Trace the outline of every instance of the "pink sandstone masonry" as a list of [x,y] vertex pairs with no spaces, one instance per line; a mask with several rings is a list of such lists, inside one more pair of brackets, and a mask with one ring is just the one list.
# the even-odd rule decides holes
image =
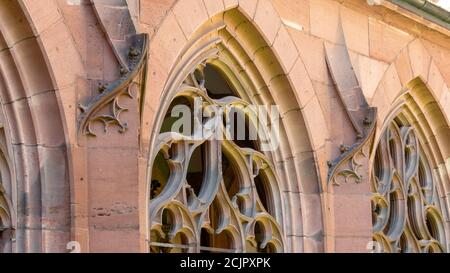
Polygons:
[[[363,0],[62,0],[0,0],[0,245],[0,252],[70,252],[74,243],[83,252],[145,252],[164,248],[154,244],[153,231],[163,233],[164,221],[156,203],[171,209],[179,196],[170,196],[171,200],[152,201],[151,192],[154,161],[159,151],[158,140],[165,115],[170,103],[202,61],[221,68],[242,99],[251,104],[279,106],[281,120],[280,148],[266,155],[268,163],[263,168],[273,167],[277,191],[268,191],[277,209],[271,222],[273,248],[263,248],[256,234],[242,235],[243,246],[233,245],[237,252],[247,251],[252,241],[257,250],[291,252],[370,252],[374,243],[385,244],[384,251],[400,251],[403,243],[418,251],[450,251],[450,29],[430,21],[386,0],[374,6]],[[416,191],[434,207],[427,220],[438,231],[426,233],[432,242],[429,246],[416,249],[417,232],[414,223],[400,231],[376,229],[383,210],[395,210],[414,195],[400,197],[392,185],[391,204],[381,203],[382,170],[388,168],[377,150],[393,151],[395,147],[382,146],[386,138],[395,139],[391,126],[398,126],[398,142],[407,150],[413,145],[404,128],[413,128],[417,139],[417,175],[408,176],[409,165],[414,153],[409,150],[385,158],[404,158],[404,187],[410,187],[408,177],[435,183]],[[198,248],[188,248],[192,253],[201,250],[200,230],[193,228],[195,234],[158,241],[168,243],[198,243]],[[185,219],[191,217],[187,204],[178,217]],[[220,165],[222,161],[205,160],[206,167]],[[216,58],[201,57],[214,50]],[[240,210],[230,205],[230,215]],[[226,230],[238,225],[231,220]],[[261,201],[255,201],[255,207],[263,207]],[[255,220],[247,225],[257,229]],[[223,248],[218,237],[216,248]],[[436,192],[429,196],[426,189]]]

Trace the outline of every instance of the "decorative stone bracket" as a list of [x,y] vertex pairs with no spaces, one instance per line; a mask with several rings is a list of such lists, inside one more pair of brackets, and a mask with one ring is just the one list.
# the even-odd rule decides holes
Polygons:
[[353,181],[359,183],[363,181],[361,170],[368,162],[373,141],[376,122],[376,108],[369,107],[353,69],[348,52],[347,47],[340,45],[325,44],[326,58],[327,65],[334,82],[339,95],[356,133],[356,142],[350,146],[341,145],[341,155],[332,161],[328,161],[328,182],[338,186],[343,182]]
[[[133,99],[133,97],[130,91],[130,84],[145,70],[147,58],[148,38],[147,34],[137,34],[125,0],[110,1],[106,0],[91,0],[98,19],[121,67],[121,77],[114,82],[108,85],[102,85],[98,87],[99,94],[90,98],[86,104],[79,104],[78,106],[81,111],[79,118],[79,129],[81,134],[95,136],[91,128],[91,124],[98,121],[104,124],[105,133],[109,126],[119,126],[119,133],[124,133],[127,129],[127,123],[120,119],[121,113],[128,110],[120,105],[118,100],[120,96],[125,95]],[[103,109],[107,106],[111,107],[108,114],[98,114]]]
[[366,131],[366,136],[360,141],[358,141],[350,147],[338,157],[333,161],[329,163],[328,182],[330,182],[336,186],[340,186],[342,182],[347,183],[351,181],[358,183],[362,182],[364,178],[362,174],[363,167],[366,167],[369,159],[370,153],[373,143],[375,122],[372,122]]
[[[130,91],[130,85],[137,76],[145,69],[147,58],[148,39],[147,34],[139,34],[134,37],[133,45],[128,53],[129,63],[128,72],[124,73],[118,80],[110,84],[99,89],[100,93],[89,100],[89,102],[85,105],[79,103],[79,108],[81,111],[79,118],[79,129],[82,134],[96,136],[91,127],[91,123],[98,121],[102,122],[106,133],[108,126],[117,125],[119,128],[119,132],[124,133],[127,129],[127,123],[121,120],[120,117],[121,113],[128,110],[119,105],[118,98],[123,95],[126,95],[133,99],[133,97]],[[110,114],[98,114],[99,111],[109,105],[110,107]]]

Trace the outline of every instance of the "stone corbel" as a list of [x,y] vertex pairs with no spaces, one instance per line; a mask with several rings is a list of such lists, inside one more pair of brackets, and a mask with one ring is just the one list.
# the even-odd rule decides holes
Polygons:
[[[129,56],[130,64],[127,72],[123,74],[120,78],[111,84],[99,88],[99,94],[91,98],[86,105],[79,104],[79,108],[81,111],[79,118],[79,128],[82,134],[96,136],[91,127],[91,123],[99,121],[103,123],[105,132],[106,132],[109,126],[115,125],[119,127],[119,132],[124,133],[127,129],[127,123],[121,120],[119,115],[123,112],[128,110],[119,105],[118,98],[123,95],[126,95],[133,99],[133,97],[130,91],[130,85],[145,69],[147,57],[148,39],[146,34],[140,34],[135,36],[135,40],[132,47],[130,47]],[[98,114],[98,112],[106,106],[110,107],[110,114]]]
[[[375,122],[371,122],[366,129],[366,136],[349,147],[341,147],[342,154],[331,162],[328,162],[329,167],[328,178],[328,182],[335,186],[339,186],[343,183],[353,182],[356,183],[361,183],[365,177],[363,177],[364,168],[367,167],[373,143],[375,128]],[[373,116],[374,120],[376,115],[374,112]]]
[[341,154],[333,160],[327,163],[329,168],[327,181],[338,187],[342,182],[346,183],[352,181],[359,183],[363,181],[363,177],[364,167],[367,167],[374,136],[376,121],[376,108],[370,107],[365,98],[352,66],[346,46],[340,45],[334,45],[326,43],[325,46],[327,65],[341,100],[349,117],[355,131],[356,139],[352,145],[341,145],[340,150]]
[[[133,98],[130,88],[135,79],[143,74],[146,69],[148,41],[148,34],[137,34],[134,26],[125,0],[120,0],[112,2],[105,0],[91,0],[98,19],[121,67],[120,71],[121,77],[112,83],[105,85],[100,85],[98,89],[99,94],[88,99],[87,103],[78,105],[81,112],[79,116],[79,132],[84,135],[96,136],[91,127],[92,122],[100,122],[103,124],[105,133],[110,126],[118,126],[119,133],[124,133],[128,128],[127,123],[120,119],[121,113],[128,110],[120,105],[118,100],[120,96],[124,95]],[[109,106],[109,113],[105,114],[98,114],[101,110]]]

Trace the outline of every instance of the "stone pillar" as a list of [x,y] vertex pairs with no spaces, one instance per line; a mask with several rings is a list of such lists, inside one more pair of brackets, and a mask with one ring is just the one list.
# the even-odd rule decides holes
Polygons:
[[[88,196],[88,206],[89,252],[139,252],[140,248],[139,241],[138,187],[138,160],[139,144],[138,140],[139,132],[139,104],[138,100],[139,90],[137,83],[131,83],[128,88],[131,96],[126,92],[119,95],[107,105],[99,110],[96,116],[104,116],[111,115],[110,107],[121,107],[128,110],[121,113],[114,122],[107,125],[100,120],[93,119],[89,125],[91,131],[81,131],[80,134],[88,134],[81,136],[85,142],[85,147]],[[118,126],[117,123],[121,123],[123,127]]]
[[90,84],[91,89],[96,89],[92,95],[80,101],[80,113],[78,118],[79,136],[79,143],[85,156],[87,196],[88,204],[86,209],[88,217],[87,221],[89,252],[139,252],[141,247],[139,219],[139,156],[140,104],[141,86],[147,58],[148,40],[146,34],[136,34],[136,30],[132,20],[132,16],[125,0],[113,1],[93,0],[93,7],[114,55],[92,56],[95,60],[103,57],[108,62],[103,62],[103,74],[114,75],[113,79],[106,79]]
[[371,251],[372,232],[371,193],[369,174],[369,165],[370,141],[352,155],[342,161],[329,181],[329,201],[331,218],[334,232],[333,236],[334,246],[334,252],[340,253],[345,252],[359,252],[366,253]]
[[[335,45],[325,42],[326,60],[327,66],[347,115],[351,123],[353,131],[343,129],[336,131],[332,138],[343,134],[342,143],[339,148],[340,154],[337,158],[328,162],[329,168],[327,190],[329,194],[328,202],[331,224],[330,230],[335,252],[369,252],[367,248],[372,245],[371,192],[369,173],[369,161],[376,122],[376,109],[369,106],[353,68],[348,49],[346,45]],[[340,28],[341,34],[344,38],[342,26]],[[343,143],[353,143],[347,146]]]

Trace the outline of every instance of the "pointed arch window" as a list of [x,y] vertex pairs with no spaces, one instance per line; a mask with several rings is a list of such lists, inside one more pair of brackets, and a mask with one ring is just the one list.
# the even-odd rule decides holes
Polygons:
[[375,248],[376,252],[445,252],[445,231],[440,202],[435,178],[432,173],[429,162],[415,128],[408,123],[405,115],[399,114],[383,132],[376,151],[371,180],[373,194],[372,199],[372,213]]
[[[259,151],[260,139],[252,134],[255,121],[246,109],[249,103],[239,97],[234,87],[223,71],[206,58],[186,77],[172,101],[164,118],[157,142],[154,146],[156,156],[152,162],[152,171],[150,197],[150,252],[222,252],[226,253],[247,252],[283,252],[284,247],[281,223],[281,202],[277,176],[272,164],[265,154]],[[189,122],[177,127],[178,116],[172,114],[183,109],[190,109],[187,114]],[[244,126],[245,130],[237,130],[239,120]],[[199,108],[207,117],[196,114]],[[224,111],[210,111],[219,108]],[[172,128],[182,128],[181,132]],[[227,127],[229,123],[236,127]],[[228,122],[233,119],[238,122]]]

